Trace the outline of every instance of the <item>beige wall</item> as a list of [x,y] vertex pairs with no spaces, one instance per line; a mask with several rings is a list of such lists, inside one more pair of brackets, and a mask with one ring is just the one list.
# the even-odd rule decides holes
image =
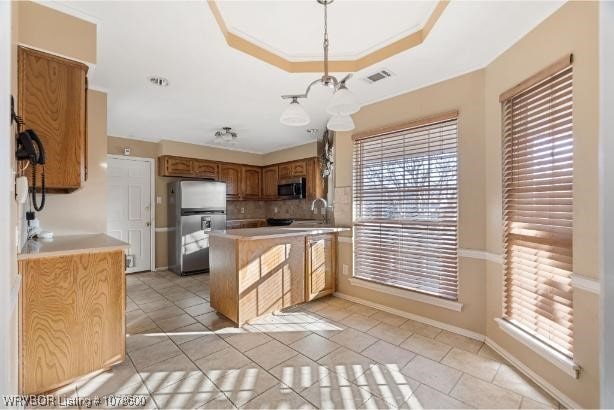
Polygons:
[[[501,207],[501,117],[499,94],[568,53],[574,53],[574,271],[592,277],[598,276],[598,110],[598,2],[568,2],[549,18],[483,69],[384,101],[365,107],[354,116],[357,132],[439,113],[452,109],[459,109],[459,248],[484,250],[499,256],[502,252]],[[355,297],[481,333],[499,345],[565,395],[583,407],[594,408],[599,406],[598,319],[598,295],[580,290],[574,291],[574,359],[583,369],[581,378],[574,379],[500,330],[493,319],[502,316],[503,271],[500,263],[459,257],[459,300],[465,304],[462,312],[457,313],[353,286],[348,281],[349,276],[338,275],[338,291]],[[350,133],[339,133],[336,138],[336,185],[335,220],[351,222],[352,146]],[[339,273],[344,265],[352,266],[352,246],[347,243],[339,243]]]
[[317,142],[312,142],[306,144],[297,146],[268,153],[263,155],[262,165],[267,165],[289,161],[317,156]]
[[106,176],[107,134],[107,94],[98,91],[88,90],[87,99],[88,110],[87,114],[88,136],[88,179],[84,184],[83,188],[70,194],[48,194],[44,210],[37,214],[43,229],[53,231],[56,235],[84,233],[97,233],[106,232],[107,214],[107,180]]
[[69,58],[92,64],[96,64],[96,24],[65,14],[48,7],[29,1],[19,1],[12,4],[19,7],[19,42],[25,45]]
[[[573,272],[597,278],[598,274],[598,99],[598,2],[569,2],[489,65],[486,69],[485,93],[486,105],[485,127],[486,135],[486,201],[487,205],[486,226],[487,250],[497,254],[502,252],[501,197],[501,113],[498,98],[501,93],[568,53],[574,53],[573,87],[574,173],[574,201]],[[574,354],[576,362],[585,369],[578,381],[571,378],[522,345],[503,334],[492,319],[502,315],[501,293],[503,274],[502,265],[489,263],[487,291],[487,335],[560,390],[581,405],[588,408],[599,407],[598,318],[598,296],[581,290],[574,291]]]
[[[459,247],[469,249],[483,249],[485,245],[484,196],[484,103],[483,98],[484,72],[480,70],[409,93],[364,107],[354,117],[357,132],[421,118],[453,110],[459,110]],[[353,286],[348,281],[349,276],[339,276],[338,290],[343,293],[464,328],[481,334],[485,333],[485,304],[484,295],[486,282],[484,261],[460,257],[459,267],[459,301],[464,304],[462,311],[458,312]],[[352,186],[352,143],[350,133],[338,133],[336,139],[336,190]],[[351,200],[343,204],[336,201],[335,218],[345,223],[351,214]],[[340,268],[344,264],[352,267],[351,244],[340,244]]]
[[145,141],[112,136],[108,136],[107,143],[107,150],[108,154],[119,155],[124,155],[124,148],[131,148],[131,157],[152,158],[156,159],[158,156],[158,144],[155,142]]
[[262,165],[262,155],[258,154],[207,146],[166,140],[159,141],[159,155],[173,155],[227,162],[232,162],[258,166]]

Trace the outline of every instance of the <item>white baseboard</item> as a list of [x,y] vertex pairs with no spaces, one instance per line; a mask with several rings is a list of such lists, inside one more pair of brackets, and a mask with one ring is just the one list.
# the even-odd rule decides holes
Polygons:
[[540,376],[515,357],[500,346],[490,338],[486,337],[484,341],[486,344],[534,382],[558,401],[567,409],[581,409],[584,408],[570,398]]
[[427,324],[465,336],[481,341],[485,341],[485,336],[479,333],[442,322],[407,312],[369,301],[339,292],[335,292],[334,295],[340,298],[377,309],[403,317]]
[[555,399],[568,409],[581,409],[582,407],[536,373],[511,354],[504,349],[491,339],[482,334],[428,318],[389,307],[339,292],[335,292],[334,296],[400,316],[437,327],[458,334],[478,340],[483,342],[491,348]]

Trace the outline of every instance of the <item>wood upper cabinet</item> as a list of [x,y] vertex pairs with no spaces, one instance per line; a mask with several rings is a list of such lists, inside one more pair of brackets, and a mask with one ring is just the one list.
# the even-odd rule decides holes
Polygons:
[[193,172],[194,177],[210,179],[218,180],[219,176],[219,167],[217,163],[211,161],[201,160],[192,160],[192,164]]
[[198,178],[218,180],[219,176],[219,167],[217,162],[199,159],[193,159],[189,158],[166,155],[159,157],[159,175],[162,176],[179,177]]
[[248,166],[242,166],[242,187],[241,198],[246,199],[261,200],[261,192],[262,170],[260,167]]
[[307,175],[307,161],[303,160],[299,161],[295,161],[290,164],[292,172],[292,177],[303,177]]
[[18,47],[18,114],[23,118],[25,129],[33,129],[40,138],[44,146],[46,156],[45,169],[46,188],[51,192],[70,192],[81,188],[87,177],[87,76],[88,67],[84,64],[24,47]]
[[282,164],[278,166],[278,177],[280,180],[287,179],[292,177],[292,166],[289,164]]
[[336,263],[336,235],[332,234],[327,234],[323,235],[306,237],[306,256],[305,283],[306,301],[311,300],[334,293],[335,289]]
[[241,199],[241,190],[242,186],[241,184],[242,168],[240,165],[232,164],[220,164],[219,171],[219,180],[226,183],[227,199],[234,200]]
[[174,176],[178,177],[183,176],[192,176],[193,172],[193,161],[188,158],[169,156],[160,156],[159,159],[159,172],[160,176]]
[[262,170],[262,199],[267,200],[276,200],[278,197],[278,177],[279,169],[276,165],[274,166],[267,167]]
[[321,175],[320,162],[318,158],[312,158],[306,161],[306,170],[307,178],[306,176],[307,186],[307,199],[323,198],[325,195],[325,191],[324,180]]

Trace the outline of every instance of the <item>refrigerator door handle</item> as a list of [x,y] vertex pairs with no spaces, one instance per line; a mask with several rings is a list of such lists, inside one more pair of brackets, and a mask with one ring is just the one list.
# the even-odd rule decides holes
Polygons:
[[201,216],[201,230],[208,232],[212,230],[211,225],[211,217],[207,217],[203,216],[202,218]]

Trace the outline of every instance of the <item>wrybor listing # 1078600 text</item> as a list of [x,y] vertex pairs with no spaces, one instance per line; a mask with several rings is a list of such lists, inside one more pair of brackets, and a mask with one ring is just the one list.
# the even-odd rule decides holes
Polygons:
[[56,408],[68,407],[89,408],[99,407],[136,408],[143,407],[146,403],[147,399],[147,395],[112,395],[85,397],[81,397],[57,395],[2,395],[2,402],[0,407],[7,408],[41,407]]

